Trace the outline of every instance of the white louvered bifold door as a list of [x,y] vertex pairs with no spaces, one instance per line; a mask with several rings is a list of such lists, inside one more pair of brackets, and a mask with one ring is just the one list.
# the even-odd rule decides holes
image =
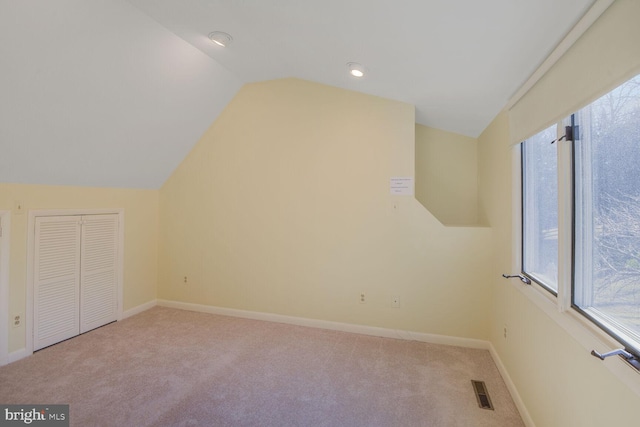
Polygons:
[[118,215],[109,214],[107,215],[93,215],[83,216],[81,255],[81,288],[80,334],[111,322],[117,320],[118,260]]
[[37,217],[35,223],[34,287],[34,351],[79,334],[79,292],[80,270],[81,218],[77,216],[63,216],[61,217]]

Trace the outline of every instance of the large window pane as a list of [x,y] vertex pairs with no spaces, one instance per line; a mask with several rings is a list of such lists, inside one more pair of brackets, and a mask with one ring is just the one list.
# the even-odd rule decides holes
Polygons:
[[576,114],[576,121],[579,125],[579,139],[575,144],[575,263],[573,293],[573,304],[611,333],[637,349],[640,342],[640,75],[598,100]]
[[557,294],[558,284],[558,169],[556,144],[551,144],[557,137],[557,126],[555,125],[522,142],[523,189],[523,271],[532,278],[552,292]]

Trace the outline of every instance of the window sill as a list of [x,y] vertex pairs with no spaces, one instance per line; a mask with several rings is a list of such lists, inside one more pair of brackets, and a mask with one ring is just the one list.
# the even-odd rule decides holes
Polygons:
[[[514,286],[572,337],[585,349],[585,356],[592,357],[590,352],[595,349],[601,352],[605,352],[622,347],[619,343],[575,310],[571,308],[561,311],[555,297],[539,285],[535,284],[529,286],[513,282],[508,286]],[[640,396],[640,372],[629,363],[620,357],[611,357],[602,361],[594,360],[603,364],[617,378]]]

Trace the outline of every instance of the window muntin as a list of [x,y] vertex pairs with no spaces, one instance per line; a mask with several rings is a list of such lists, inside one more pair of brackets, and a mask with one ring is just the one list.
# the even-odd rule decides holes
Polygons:
[[574,179],[575,195],[574,218],[574,276],[572,298],[573,306],[627,346],[640,352],[640,76],[637,76],[578,112],[574,118],[580,132],[579,138],[574,144]]
[[558,158],[556,144],[550,143],[557,139],[557,125],[553,125],[523,142],[522,147],[523,207],[523,272],[552,293],[557,294],[558,288]]

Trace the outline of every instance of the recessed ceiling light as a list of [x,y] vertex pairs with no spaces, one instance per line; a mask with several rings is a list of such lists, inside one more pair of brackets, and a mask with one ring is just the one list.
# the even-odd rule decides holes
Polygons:
[[364,67],[360,64],[352,62],[348,62],[347,65],[349,69],[349,73],[353,76],[358,78],[363,77],[365,73],[364,71]]
[[211,41],[216,44],[222,47],[225,47],[229,45],[233,40],[232,36],[227,33],[223,32],[215,31],[216,32],[211,32],[208,36]]

